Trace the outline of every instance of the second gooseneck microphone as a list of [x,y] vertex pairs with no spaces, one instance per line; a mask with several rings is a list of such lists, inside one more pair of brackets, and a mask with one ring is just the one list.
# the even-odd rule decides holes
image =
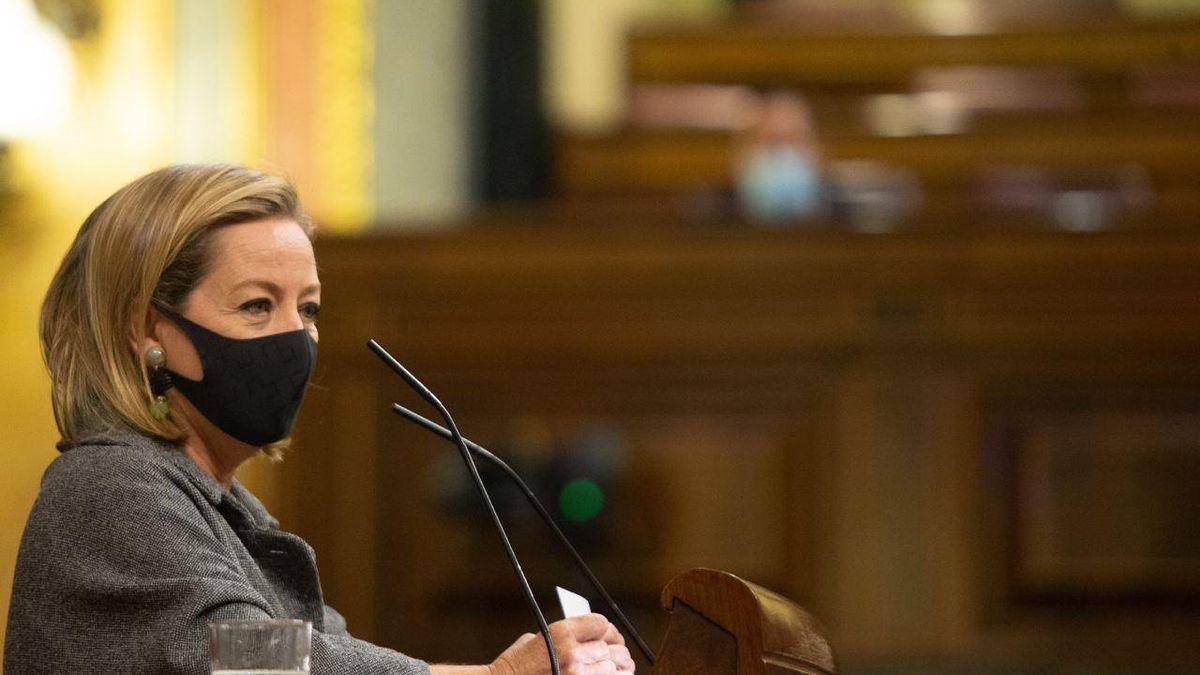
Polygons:
[[[559,542],[566,550],[581,573],[585,576],[592,587],[601,597],[651,666],[655,665],[656,658],[653,652],[566,536],[545,507],[517,472],[501,459],[486,449],[468,439],[463,438],[465,445],[473,452],[501,470],[521,491],[529,503],[551,530]],[[449,440],[454,440],[453,432],[398,404],[393,403],[393,412],[415,423],[430,432]]]
[[368,341],[368,347],[424,399],[439,412],[459,449],[477,490],[492,520],[506,554],[512,566],[532,612],[537,622],[539,630],[545,641],[553,675],[560,675],[558,655],[543,613],[534,595],[503,525],[488,493],[474,461],[473,457],[448,410],[428,388],[373,339]]

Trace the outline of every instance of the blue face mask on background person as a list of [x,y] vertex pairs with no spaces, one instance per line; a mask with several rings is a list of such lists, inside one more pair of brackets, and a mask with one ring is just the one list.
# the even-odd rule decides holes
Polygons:
[[822,204],[822,185],[819,170],[810,156],[789,146],[778,146],[754,150],[737,179],[737,191],[741,206],[753,220],[777,224],[818,215]]
[[173,320],[186,334],[199,355],[203,372],[202,379],[197,382],[168,369],[173,385],[213,424],[231,437],[253,446],[262,446],[281,440],[289,435],[316,361],[317,344],[305,329],[301,329],[250,339],[235,339],[221,335],[187,319],[173,311],[156,305],[158,309]]

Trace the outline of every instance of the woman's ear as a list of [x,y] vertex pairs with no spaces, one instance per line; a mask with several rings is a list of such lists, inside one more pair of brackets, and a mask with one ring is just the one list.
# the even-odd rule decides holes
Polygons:
[[136,329],[138,321],[137,316],[132,320],[128,337],[130,346],[135,355],[143,354],[152,347],[161,346],[160,335],[160,325],[164,320],[162,314],[152,306],[149,306],[145,316],[142,320],[142,328],[140,332]]

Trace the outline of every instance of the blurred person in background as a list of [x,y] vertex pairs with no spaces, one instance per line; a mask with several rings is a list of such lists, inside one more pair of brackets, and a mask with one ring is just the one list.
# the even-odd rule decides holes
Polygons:
[[828,204],[822,168],[822,156],[812,113],[806,100],[795,92],[777,91],[765,95],[761,100],[753,120],[739,142],[735,168],[737,198],[742,211],[753,221],[773,225],[784,225],[803,220],[821,218],[827,214]]

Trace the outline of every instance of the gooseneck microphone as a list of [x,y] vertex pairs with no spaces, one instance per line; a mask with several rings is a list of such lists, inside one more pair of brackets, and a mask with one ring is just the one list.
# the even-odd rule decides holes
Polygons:
[[406,383],[439,412],[446,424],[453,440],[458,445],[462,457],[467,466],[476,488],[491,518],[510,563],[514,570],[529,606],[536,619],[539,630],[545,641],[553,675],[560,675],[558,656],[550,634],[549,628],[506,532],[483,482],[471,453],[448,410],[434,394],[417,378],[373,339],[367,342],[369,348],[387,365],[403,378]]
[[[521,491],[529,503],[551,530],[562,546],[566,549],[579,571],[585,576],[592,587],[601,597],[651,666],[655,664],[655,655],[619,607],[544,506],[525,482],[508,464],[485,448],[463,437],[462,442],[475,454],[500,469]],[[404,407],[393,402],[392,411],[432,433],[454,442],[454,435],[451,431]]]

